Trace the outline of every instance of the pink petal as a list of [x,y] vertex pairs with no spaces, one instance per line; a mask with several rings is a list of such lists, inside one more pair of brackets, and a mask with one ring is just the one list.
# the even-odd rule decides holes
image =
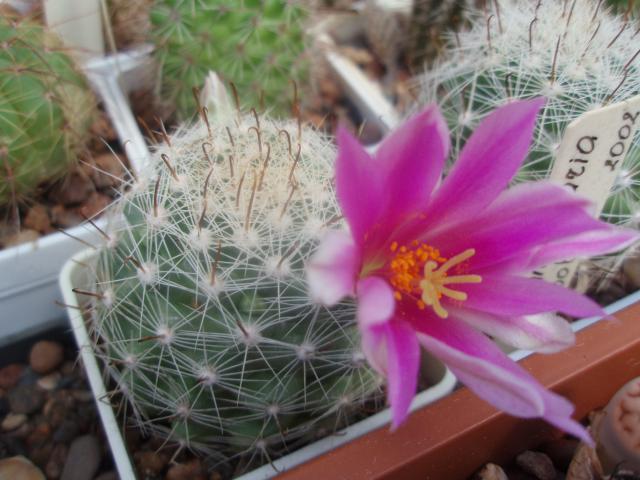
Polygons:
[[448,365],[456,376],[479,396],[496,407],[512,415],[525,418],[540,417],[590,443],[592,442],[588,433],[582,426],[570,418],[573,408],[567,400],[547,390],[522,368],[511,360],[492,342],[485,336],[451,316],[445,320],[434,316],[425,321],[417,316],[411,324],[421,333],[419,340],[422,345]]
[[360,255],[349,233],[344,231],[330,231],[325,236],[307,266],[307,279],[311,298],[318,303],[329,306],[335,304],[346,296],[355,295],[355,284],[357,272],[360,264]]
[[339,151],[336,163],[336,187],[339,201],[357,244],[362,245],[366,237],[368,242],[378,247],[387,241],[387,236],[407,216],[425,205],[440,178],[449,147],[449,135],[445,122],[436,105],[431,105],[398,128],[384,141],[373,160],[346,129],[340,129],[337,135]]
[[622,250],[630,246],[639,240],[639,235],[637,231],[613,227],[607,227],[599,230],[591,231],[549,244],[536,250],[528,261],[525,270],[532,270],[541,266],[553,263],[557,261],[581,257],[586,257],[604,254]]
[[561,187],[546,183],[516,186],[505,192],[490,206],[483,212],[461,223],[442,226],[429,232],[426,241],[439,248],[445,256],[454,255],[469,248],[474,248],[477,252],[470,263],[477,274],[479,269],[491,269],[519,256],[523,265],[527,263],[532,251],[548,243],[592,231],[610,228],[590,215],[587,210],[588,203],[583,199]]
[[392,430],[396,429],[407,417],[410,404],[416,392],[417,380],[420,358],[420,348],[414,331],[409,324],[396,318],[386,326],[387,356],[387,395],[392,413]]
[[460,290],[468,294],[468,298],[464,302],[464,307],[502,316],[517,315],[525,315],[550,312],[559,312],[578,317],[587,317],[599,315],[604,315],[603,310],[594,302],[588,298],[572,290],[542,280],[511,275],[484,274],[481,283],[460,285]]
[[376,170],[384,177],[382,181],[387,195],[390,201],[385,211],[385,218],[400,220],[408,214],[426,206],[432,191],[440,179],[450,146],[449,131],[445,120],[436,104],[431,104],[391,133],[383,142],[376,152]]
[[350,227],[355,242],[359,245],[363,244],[364,238],[378,220],[386,201],[385,192],[384,178],[379,175],[374,161],[350,132],[343,127],[339,127],[337,132],[338,154],[336,161],[336,192],[343,213]]
[[415,333],[410,324],[399,318],[395,318],[385,323],[368,327],[359,323],[362,340],[362,350],[371,366],[387,379],[387,399],[392,412],[392,431],[396,428],[406,419],[411,402],[416,393],[417,381],[420,359],[420,348]]
[[520,167],[527,154],[532,138],[538,112],[545,102],[543,98],[533,100],[515,101],[495,110],[483,120],[466,143],[460,157],[441,186],[435,193],[431,203],[424,214],[428,219],[438,215],[442,221],[453,219],[457,220],[470,218],[485,209],[506,187]]
[[357,319],[359,325],[364,329],[385,323],[390,320],[394,312],[396,303],[394,298],[393,291],[386,281],[377,277],[368,277],[358,282],[357,287],[357,298],[358,302]]
[[575,343],[575,334],[566,320],[554,314],[544,314],[510,317],[504,317],[477,311],[466,308],[449,308],[451,314],[476,329],[481,331],[490,336],[516,348],[534,351],[541,353],[553,353],[565,349]]

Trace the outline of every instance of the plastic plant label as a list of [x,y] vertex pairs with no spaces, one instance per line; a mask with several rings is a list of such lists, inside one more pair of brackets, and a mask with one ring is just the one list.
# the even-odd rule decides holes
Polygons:
[[[558,151],[549,180],[563,184],[591,200],[594,205],[593,215],[599,217],[611,190],[618,176],[630,145],[640,124],[640,95],[625,101],[601,108],[581,115],[568,126]],[[547,281],[569,287],[580,262],[579,258],[543,267],[539,273]]]

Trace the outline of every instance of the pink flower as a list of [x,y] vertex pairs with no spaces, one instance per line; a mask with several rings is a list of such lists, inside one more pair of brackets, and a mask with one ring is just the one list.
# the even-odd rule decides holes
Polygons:
[[338,132],[339,151],[336,168],[337,195],[350,231],[330,231],[307,267],[311,296],[320,303],[331,306],[346,296],[355,296],[358,302],[357,319],[362,337],[362,348],[370,364],[387,378],[387,393],[393,416],[392,429],[403,423],[416,390],[421,345],[448,365],[455,375],[479,396],[507,413],[522,417],[542,417],[555,426],[590,442],[587,431],[571,417],[574,407],[564,398],[548,391],[519,366],[508,358],[485,334],[520,348],[549,352],[571,345],[575,338],[568,324],[553,312],[582,317],[604,314],[598,305],[578,293],[528,276],[533,269],[562,259],[614,251],[633,242],[637,235],[596,220],[588,213],[589,203],[565,188],[544,181],[506,188],[527,154],[537,115],[545,100],[515,101],[493,112],[478,127],[447,177],[440,181],[449,146],[448,129],[438,109],[432,105],[411,119],[386,139],[372,158],[344,128]]

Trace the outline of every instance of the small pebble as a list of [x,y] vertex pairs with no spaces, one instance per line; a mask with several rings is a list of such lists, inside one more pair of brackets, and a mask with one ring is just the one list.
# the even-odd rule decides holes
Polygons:
[[66,459],[61,477],[62,480],[91,480],[95,475],[99,467],[102,457],[99,439],[92,435],[84,435],[75,439],[70,446],[68,455]]
[[6,248],[18,245],[25,243],[34,242],[40,238],[40,233],[34,230],[27,229],[23,229],[23,230],[15,234],[8,237],[3,240],[3,246]]
[[78,401],[79,402],[88,402],[93,401],[93,393],[89,390],[74,390],[72,393],[74,399]]
[[167,464],[167,458],[163,455],[154,451],[139,451],[134,454],[134,458],[140,473],[144,476],[150,476],[159,475]]
[[30,446],[43,445],[51,436],[52,430],[50,425],[44,421],[39,421],[34,427],[26,439],[27,445]]
[[119,480],[119,478],[116,472],[111,471],[100,474],[93,480]]
[[43,374],[48,374],[57,368],[62,362],[64,358],[64,352],[63,348],[59,343],[45,340],[35,343],[30,352],[29,359],[29,363],[31,367],[36,373]]
[[61,423],[56,430],[53,435],[53,441],[61,443],[69,443],[80,433],[80,429],[78,424],[75,418],[64,418]]
[[41,374],[35,372],[30,367],[26,367],[23,372],[19,380],[18,385],[32,385],[36,384],[39,379],[41,378]]
[[18,456],[0,460],[0,480],[46,480],[45,476],[40,469],[39,469],[23,456]]
[[40,204],[36,204],[28,210],[23,221],[23,225],[27,228],[37,231],[44,234],[51,232],[52,228],[46,207]]
[[172,465],[169,469],[165,477],[165,480],[180,480],[184,479],[197,480],[207,480],[205,473],[203,470],[201,463],[197,458],[184,463]]
[[532,475],[539,480],[555,480],[556,476],[556,470],[550,458],[545,453],[530,451],[526,451],[516,456],[516,463],[523,471]]
[[557,468],[563,471],[567,470],[574,456],[579,444],[578,439],[568,438],[560,438],[549,442],[544,445],[543,450],[549,457]]
[[24,414],[14,413],[9,413],[2,422],[1,427],[3,431],[12,431],[18,428],[23,425],[26,421],[28,417]]
[[62,204],[65,206],[70,206],[82,204],[95,189],[93,183],[88,176],[80,171],[75,171],[66,176],[64,180],[60,182],[53,188],[49,194],[49,198],[52,202]]
[[10,364],[0,369],[0,388],[8,389],[13,387],[17,384],[24,369],[24,366],[19,364]]
[[50,391],[55,390],[59,383],[62,375],[58,372],[54,372],[50,374],[40,378],[37,382],[37,386],[46,391]]
[[20,385],[9,392],[7,396],[11,410],[14,413],[31,414],[39,410],[44,405],[45,399],[45,393],[34,385]]
[[488,463],[476,474],[475,478],[478,480],[509,480],[503,469],[499,466],[492,463]]
[[60,228],[68,228],[77,225],[83,221],[83,219],[79,212],[77,212],[75,208],[66,208],[62,205],[54,205],[50,210],[51,218],[54,225]]
[[45,473],[49,479],[56,479],[60,478],[65,462],[68,452],[68,447],[62,443],[55,445],[47,462],[45,468]]

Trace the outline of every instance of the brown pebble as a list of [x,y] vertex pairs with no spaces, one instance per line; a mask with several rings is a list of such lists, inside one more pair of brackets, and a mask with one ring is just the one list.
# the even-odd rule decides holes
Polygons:
[[34,385],[19,385],[8,392],[7,397],[12,413],[20,413],[30,415],[40,410],[43,406],[45,402],[45,393]]
[[79,212],[75,211],[75,209],[68,209],[61,205],[55,205],[50,211],[53,224],[61,228],[67,228],[75,226],[79,224],[84,220]]
[[89,166],[89,173],[97,189],[105,189],[117,187],[120,185],[125,172],[122,161],[122,158],[110,152],[95,157],[92,162],[94,164]]
[[20,377],[23,372],[25,367],[19,364],[10,364],[0,369],[0,388],[8,389],[11,388],[17,384]]
[[23,456],[17,456],[0,460],[0,480],[46,480],[44,474],[36,466]]
[[5,417],[0,425],[3,431],[12,431],[23,425],[26,421],[28,417],[24,414],[12,413],[8,413]]
[[41,234],[37,231],[28,229],[25,229],[15,234],[7,237],[3,241],[3,247],[10,247],[15,246],[26,243],[34,242],[40,238]]
[[75,371],[75,363],[71,361],[65,361],[62,365],[60,369],[61,373],[65,376],[71,376]]
[[57,479],[61,477],[62,471],[68,452],[68,447],[63,444],[56,444],[53,449],[51,453],[50,457],[46,464],[45,469],[45,473],[49,479]]
[[40,445],[47,441],[51,436],[52,431],[51,427],[48,423],[44,422],[39,422],[31,432],[26,439],[27,446],[31,446]]
[[23,221],[23,224],[26,228],[34,230],[44,234],[51,232],[53,230],[51,224],[47,210],[43,205],[36,204],[28,210]]
[[72,393],[73,398],[79,402],[88,402],[93,401],[93,393],[89,390],[73,390]]
[[94,480],[119,480],[119,478],[116,472],[111,471],[102,473],[96,477],[95,478]]
[[47,443],[40,444],[29,451],[29,459],[36,465],[41,468],[44,468],[50,457],[54,447],[53,443],[45,442]]
[[161,473],[167,463],[167,459],[165,455],[152,451],[139,451],[134,454],[135,462],[141,474],[149,476],[157,475]]
[[40,378],[36,383],[38,387],[46,391],[50,391],[55,390],[59,383],[62,375],[58,372],[54,371],[54,372]]
[[30,368],[37,373],[44,374],[49,373],[56,369],[62,362],[64,358],[64,351],[62,346],[56,342],[43,340],[34,344],[30,352],[29,359]]
[[75,439],[70,446],[61,477],[62,480],[91,480],[95,475],[98,470],[101,461],[102,451],[99,439],[92,435],[83,435]]
[[181,464],[176,464],[170,467],[166,475],[165,480],[180,480],[184,479],[197,480],[207,480],[207,478],[200,462],[197,458]]
[[516,456],[516,463],[523,471],[532,475],[539,480],[555,480],[556,476],[556,470],[550,458],[545,453],[530,451],[526,451]]
[[477,480],[509,480],[503,469],[497,465],[492,463],[488,463],[473,477]]
[[112,198],[105,194],[97,192],[93,192],[86,201],[81,207],[79,207],[78,211],[82,216],[91,218],[97,216],[106,210],[106,208],[113,202]]
[[70,174],[62,181],[53,188],[49,195],[50,202],[58,203],[68,207],[78,205],[83,203],[95,189],[93,183],[89,177],[80,171],[75,171]]

